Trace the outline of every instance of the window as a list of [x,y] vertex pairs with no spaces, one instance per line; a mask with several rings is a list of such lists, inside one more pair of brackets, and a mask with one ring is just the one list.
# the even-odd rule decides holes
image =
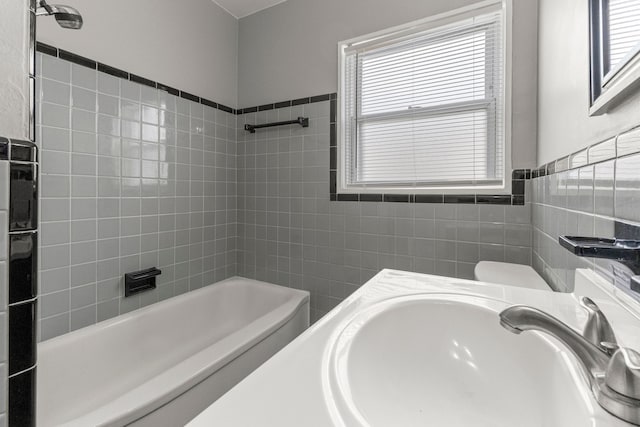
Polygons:
[[640,19],[640,2],[636,0],[590,0],[591,56],[591,115],[599,115],[605,113],[627,95],[629,91],[640,79],[640,27],[638,23]]
[[500,2],[482,2],[480,7],[468,8],[434,18],[340,44],[341,81],[340,90],[340,109],[339,192],[425,193],[451,190],[480,192],[509,191],[507,181],[508,153],[505,110],[505,13]]

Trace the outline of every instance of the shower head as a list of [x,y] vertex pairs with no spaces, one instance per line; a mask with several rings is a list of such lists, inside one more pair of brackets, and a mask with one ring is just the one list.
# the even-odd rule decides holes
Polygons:
[[53,15],[60,26],[66,29],[80,29],[83,24],[83,20],[81,14],[73,7],[62,5],[48,5],[45,0],[40,0],[36,13],[37,16],[48,15]]

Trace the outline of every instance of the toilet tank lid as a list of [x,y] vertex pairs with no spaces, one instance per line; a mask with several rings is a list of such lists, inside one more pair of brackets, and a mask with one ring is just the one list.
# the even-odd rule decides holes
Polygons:
[[543,279],[532,267],[525,265],[501,262],[487,261],[482,261],[476,264],[474,271],[475,280],[491,283],[534,289],[547,290],[551,290],[550,286]]

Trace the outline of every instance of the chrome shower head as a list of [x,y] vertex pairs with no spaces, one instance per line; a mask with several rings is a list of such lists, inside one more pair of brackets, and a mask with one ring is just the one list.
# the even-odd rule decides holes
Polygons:
[[80,29],[84,23],[81,15],[75,8],[64,5],[48,5],[45,0],[40,0],[36,13],[37,16],[48,15],[53,15],[60,26],[66,29]]

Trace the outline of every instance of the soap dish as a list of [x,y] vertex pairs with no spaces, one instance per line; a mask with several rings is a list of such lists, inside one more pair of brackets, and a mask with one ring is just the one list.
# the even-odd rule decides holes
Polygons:
[[635,240],[615,239],[591,237],[567,236],[559,236],[559,242],[561,246],[578,256],[583,257],[588,257],[610,259],[633,264],[640,264],[640,241]]

